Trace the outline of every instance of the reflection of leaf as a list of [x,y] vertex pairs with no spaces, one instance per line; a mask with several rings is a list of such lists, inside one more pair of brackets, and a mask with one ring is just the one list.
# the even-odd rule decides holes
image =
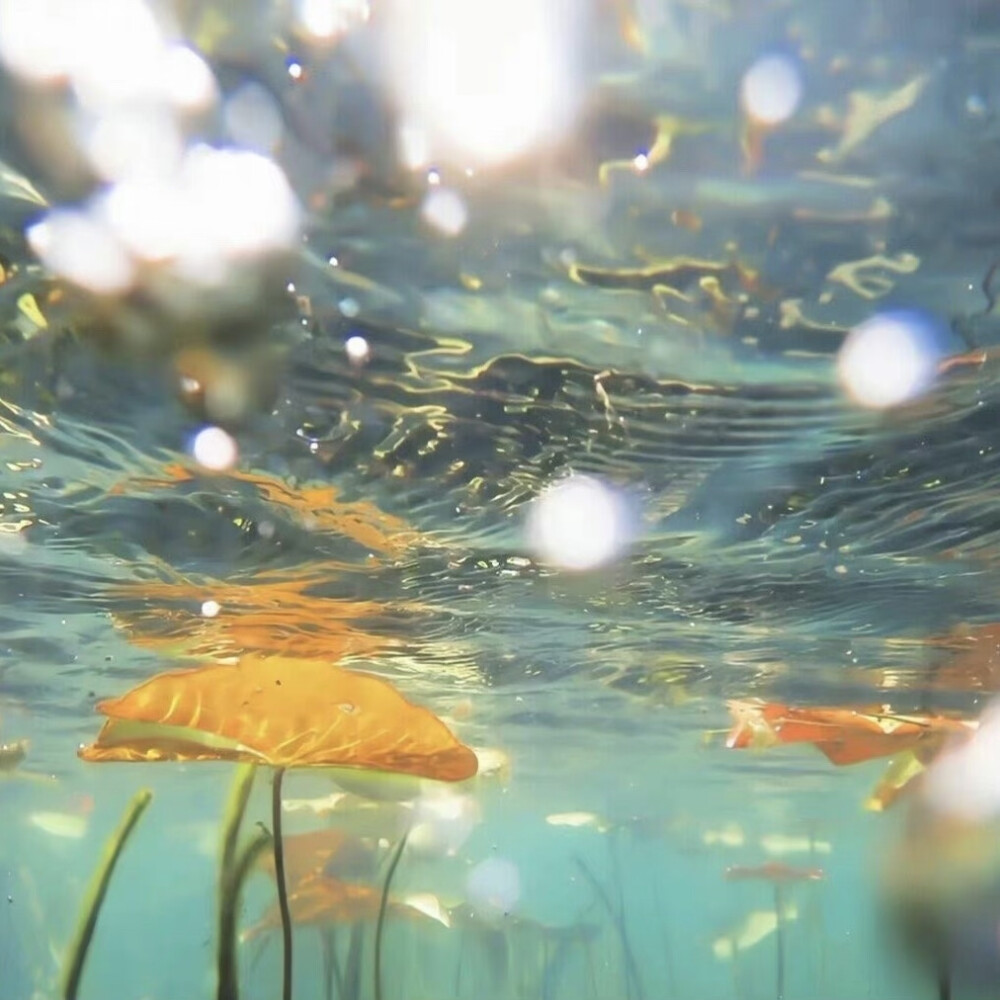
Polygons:
[[925,753],[934,753],[949,736],[969,735],[975,727],[975,723],[942,716],[900,715],[889,712],[885,707],[846,708],[836,707],[797,708],[779,703],[771,703],[755,700],[728,702],[734,723],[727,740],[727,747],[734,748],[758,747],[799,742],[813,743],[834,765],[848,765],[918,747]]
[[157,675],[121,697],[100,702],[97,709],[109,717],[93,745],[82,748],[78,754],[88,761],[176,761],[217,759],[287,767],[315,766],[357,768],[450,781],[462,780],[476,774],[477,760],[472,750],[460,743],[431,711],[408,702],[391,684],[374,676],[351,672],[323,661],[245,656],[237,664],[171,671]]
[[933,671],[931,682],[932,686],[952,690],[968,691],[977,690],[992,692],[1000,691],[1000,624],[991,623],[985,625],[973,626],[965,624],[958,625],[948,634],[931,639],[927,644],[934,647],[950,650],[953,657]]
[[[320,563],[298,576],[255,574],[247,583],[180,577],[174,580],[130,582],[108,589],[108,596],[115,599],[140,599],[153,605],[139,612],[116,613],[115,620],[137,645],[192,656],[219,658],[246,653],[276,654],[299,658],[340,660],[347,656],[370,656],[395,643],[352,626],[347,619],[373,618],[385,612],[385,607],[372,602],[337,600],[308,592],[333,580],[342,568],[335,563]],[[201,611],[202,603],[209,599],[219,605],[218,615],[206,617]],[[181,608],[163,607],[173,603]]]
[[305,526],[312,530],[342,535],[371,551],[394,556],[403,554],[419,542],[429,543],[403,520],[383,512],[367,501],[341,502],[334,486],[304,486],[292,488],[277,478],[263,474],[234,471],[222,473],[207,473],[173,463],[162,467],[162,476],[145,478],[135,477],[113,486],[111,494],[123,494],[152,489],[166,489],[180,483],[190,483],[202,478],[218,489],[237,484],[251,485],[264,500],[296,515]]

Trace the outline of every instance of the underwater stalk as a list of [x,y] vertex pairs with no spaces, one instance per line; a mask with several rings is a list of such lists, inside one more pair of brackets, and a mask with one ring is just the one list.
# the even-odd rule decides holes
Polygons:
[[238,1000],[238,978],[236,960],[235,935],[239,894],[243,879],[234,880],[233,862],[240,828],[255,776],[255,768],[251,765],[241,765],[236,772],[223,818],[218,895],[217,956],[217,1000]]
[[784,994],[784,953],[783,908],[783,901],[779,883],[774,884],[774,903],[776,918],[775,928],[776,932],[776,951],[777,955],[776,986],[776,1000],[783,1000]]
[[402,835],[390,860],[383,886],[376,926],[374,946],[374,1000],[382,1000],[381,981],[381,957],[383,933],[390,888],[391,883],[407,841],[409,830]]
[[607,892],[582,859],[578,856],[573,859],[601,901],[612,920],[618,933],[626,964],[626,983],[628,992],[631,997],[633,986],[638,995],[642,997],[642,988],[635,957],[630,945],[622,914],[617,912]]
[[69,949],[61,990],[64,1000],[75,1000],[89,947],[104,898],[112,875],[124,847],[135,826],[152,799],[152,792],[145,789],[139,791],[129,803],[116,830],[106,842],[102,859],[94,874],[82,907],[80,918]]
[[268,831],[260,829],[238,854],[228,873],[221,891],[218,934],[218,1000],[238,1000],[238,969],[236,953],[236,927],[243,884],[260,856],[272,844],[272,837]]
[[282,1000],[291,1000],[292,994],[292,927],[285,880],[284,858],[281,831],[282,783],[285,769],[280,767],[275,769],[272,792],[272,822],[273,848],[278,898],[282,924],[283,954]]

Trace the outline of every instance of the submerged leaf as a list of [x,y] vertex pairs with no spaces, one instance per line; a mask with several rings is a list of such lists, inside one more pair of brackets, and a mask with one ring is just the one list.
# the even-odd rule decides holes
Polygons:
[[[322,925],[364,922],[374,920],[378,915],[382,894],[381,889],[319,874],[314,874],[305,878],[289,895],[288,899],[292,922],[298,925]],[[427,919],[450,927],[449,915],[436,897],[424,894],[408,897],[403,900],[389,900],[388,909],[395,914]],[[270,906],[260,921],[243,933],[242,940],[246,941],[281,927],[281,920],[277,903]]]
[[[297,885],[312,875],[323,875],[339,878],[364,874],[373,862],[374,852],[359,839],[339,829],[329,827],[303,833],[283,836],[283,851],[286,883],[290,885]],[[259,866],[273,876],[274,872],[274,853],[265,852],[260,858]]]
[[97,709],[109,717],[93,745],[81,748],[79,755],[88,761],[229,760],[285,767],[330,767],[359,768],[450,781],[462,780],[476,774],[477,760],[472,750],[460,743],[431,711],[408,702],[391,684],[374,676],[352,672],[322,661],[244,656],[237,664],[171,671],[157,675],[121,697],[100,702]]

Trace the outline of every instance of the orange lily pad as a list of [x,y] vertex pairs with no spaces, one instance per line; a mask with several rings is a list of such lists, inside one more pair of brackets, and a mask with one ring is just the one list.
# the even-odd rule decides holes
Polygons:
[[353,672],[323,661],[247,655],[236,663],[169,671],[155,676],[122,696],[100,702],[97,709],[108,717],[94,744],[80,748],[79,756],[86,761],[186,761],[215,759],[287,767],[321,767],[361,769],[455,782],[476,775],[478,758],[430,710],[408,702],[393,685],[375,676]]
[[834,765],[842,766],[877,758],[920,747],[924,753],[934,754],[948,738],[968,736],[975,728],[975,722],[943,716],[896,714],[884,706],[851,708],[837,707],[797,707],[754,699],[728,702],[733,721],[726,745],[730,748],[760,747],[801,742],[813,743]]

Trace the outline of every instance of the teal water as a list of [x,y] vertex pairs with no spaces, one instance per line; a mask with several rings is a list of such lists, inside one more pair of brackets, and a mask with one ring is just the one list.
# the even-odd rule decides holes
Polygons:
[[[883,812],[864,808],[893,754],[839,767],[807,743],[730,750],[728,700],[760,699],[799,707],[888,705],[896,713],[976,719],[996,690],[998,389],[995,260],[999,17],[992,3],[663,3],[588,5],[586,99],[566,134],[501,169],[433,165],[469,211],[461,233],[446,237],[420,216],[431,174],[404,170],[389,139],[394,112],[372,81],[373,57],[364,33],[318,55],[279,25],[283,6],[259,4],[241,25],[224,6],[177,4],[179,31],[200,47],[224,90],[258,79],[273,93],[287,130],[275,154],[307,208],[302,244],[269,275],[280,290],[230,321],[166,317],[147,292],[101,299],[45,272],[23,235],[43,206],[23,193],[29,177],[52,204],[76,199],[8,74],[0,91],[0,245],[5,280],[0,285],[0,744],[28,740],[26,760],[0,775],[0,1000],[54,998],[91,877],[129,799],[143,787],[153,796],[110,881],[78,993],[83,1000],[188,1000],[215,996],[220,825],[237,766],[228,762],[84,763],[76,754],[102,726],[97,704],[179,664],[260,654],[322,660],[378,675],[444,719],[460,740],[501,764],[453,790],[452,810],[426,827],[433,789],[414,805],[332,811],[337,776],[291,768],[284,778],[285,838],[335,827],[361,839],[349,880],[377,889],[399,835],[415,825],[391,888],[399,905],[419,893],[439,918],[389,908],[383,951],[384,1000],[858,1000],[941,1000],[938,972],[906,946],[883,893],[885,868],[920,821],[916,785]],[[936,330],[934,375],[915,398],[881,411],[859,406],[837,379],[837,357],[850,330],[873,316],[904,308]],[[531,517],[551,489],[573,475],[606,484],[623,501],[623,542],[603,565],[580,573],[558,566],[532,542]],[[370,903],[295,928],[295,998],[374,998],[374,914]],[[759,162],[752,158],[737,95],[742,74],[762,52],[794,55],[804,94],[791,121],[765,133]],[[242,999],[280,997],[281,935],[274,927],[237,946]],[[198,467],[192,440],[209,423],[224,425],[239,453],[226,472]],[[244,934],[274,907],[273,876],[252,873],[238,918]],[[784,884],[727,878],[727,869],[773,862],[823,873]],[[271,830],[269,769],[260,768],[241,831]],[[979,958],[951,969],[956,996],[994,996]],[[669,155],[638,171],[632,157],[653,153],[657,119],[672,139]],[[212,410],[235,381],[242,404],[233,415]],[[364,337],[371,354],[359,364],[345,353],[349,337]],[[291,57],[308,65],[301,81],[287,76]],[[331,948],[340,981],[327,993]],[[122,330],[150,334],[139,351]],[[633,19],[644,44],[626,44]]]

